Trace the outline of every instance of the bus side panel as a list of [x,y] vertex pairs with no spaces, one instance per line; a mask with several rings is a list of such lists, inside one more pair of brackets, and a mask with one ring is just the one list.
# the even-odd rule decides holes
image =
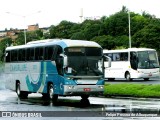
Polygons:
[[[23,85],[23,82],[26,80],[24,79],[27,71],[27,67],[26,63],[6,63],[5,66],[5,74],[7,75],[6,84],[6,88],[11,90],[15,90],[16,86],[16,80],[18,80],[22,82],[22,85]],[[27,90],[27,87],[23,86],[21,88],[23,90]]]
[[115,61],[111,62],[111,67],[109,68],[105,68],[105,78],[124,78],[125,76],[125,72],[130,70],[130,65],[129,61]]
[[[59,85],[58,87],[58,75],[55,63],[50,61],[46,61],[48,62],[41,62],[39,66],[41,67],[39,68],[37,68],[41,71],[39,73],[37,69],[37,71],[38,72],[33,72],[33,73],[26,77],[26,83],[28,87],[29,91],[43,93],[47,93],[47,91],[48,83],[52,83],[54,86],[55,91],[53,91],[57,93]],[[33,79],[32,75],[33,76],[36,75],[36,79]],[[38,82],[35,82],[36,81]]]
[[57,94],[63,94],[63,90],[64,89],[60,88],[60,83],[63,84],[64,80],[64,78],[59,75],[58,74],[57,69],[55,63],[55,62],[48,61],[46,62],[33,62],[15,63],[7,63],[5,66],[5,72],[7,76],[11,76],[6,80],[6,88],[13,90],[15,90],[16,86],[16,80],[20,81],[21,91],[35,92],[46,93],[47,93],[47,86],[49,82],[54,84],[54,92]]
[[57,70],[55,63],[56,62],[47,62],[46,69],[46,77],[45,86],[42,92],[45,93],[47,93],[47,87],[48,83],[52,83],[54,86],[53,85],[54,89],[54,93],[56,94],[59,94],[60,84],[59,86],[60,82],[59,79],[60,75],[59,77]]

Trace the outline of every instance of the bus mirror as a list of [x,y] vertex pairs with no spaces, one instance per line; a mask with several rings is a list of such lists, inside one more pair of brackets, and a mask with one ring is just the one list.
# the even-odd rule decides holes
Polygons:
[[111,67],[111,58],[107,56],[104,55],[103,59],[104,57],[104,67],[107,68]]

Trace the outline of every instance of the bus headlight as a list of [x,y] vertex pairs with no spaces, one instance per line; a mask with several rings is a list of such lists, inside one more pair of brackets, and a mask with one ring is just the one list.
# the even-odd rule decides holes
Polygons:
[[74,86],[68,86],[68,89],[74,89]]
[[68,77],[67,76],[67,80],[72,80],[72,78]]
[[99,86],[100,89],[103,89],[105,87],[103,86]]

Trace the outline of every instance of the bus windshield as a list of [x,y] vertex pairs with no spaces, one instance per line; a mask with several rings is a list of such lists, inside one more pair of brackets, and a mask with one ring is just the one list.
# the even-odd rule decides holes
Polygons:
[[147,69],[158,68],[159,67],[158,60],[156,55],[156,51],[139,51],[138,54],[138,68],[141,69]]
[[70,72],[66,72],[66,74],[80,75],[84,76],[82,75],[96,76],[104,74],[101,72],[103,71],[102,68],[102,50],[101,48],[93,47],[69,47],[65,49],[65,54],[67,55],[68,59],[68,68],[70,68]]

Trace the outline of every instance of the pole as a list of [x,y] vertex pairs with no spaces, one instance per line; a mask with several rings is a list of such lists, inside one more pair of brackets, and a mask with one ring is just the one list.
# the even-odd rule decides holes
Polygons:
[[131,30],[130,23],[130,11],[128,11],[128,20],[129,24],[128,22],[129,26],[129,48],[131,48],[131,32],[130,28]]
[[25,26],[26,28],[25,20],[25,16],[23,16],[24,20],[24,35],[25,45],[27,41],[26,35],[26,31]]

